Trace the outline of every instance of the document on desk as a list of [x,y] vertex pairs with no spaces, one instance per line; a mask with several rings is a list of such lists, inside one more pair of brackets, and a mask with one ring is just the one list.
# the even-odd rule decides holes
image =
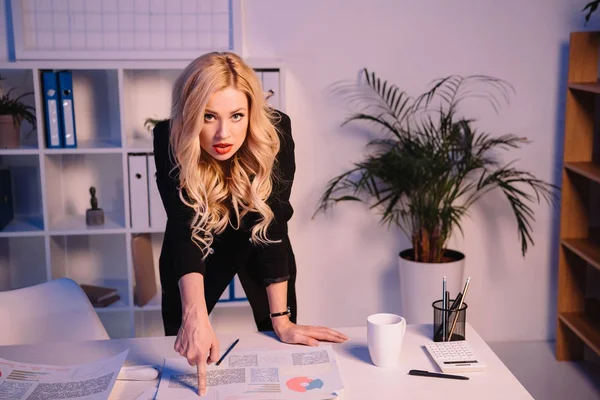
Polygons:
[[[244,400],[307,399],[316,400],[336,398],[338,393],[344,388],[336,359],[331,345],[322,345],[316,348],[301,346],[290,346],[289,350],[272,350],[234,351],[228,355],[220,366],[212,365],[207,366],[207,392],[204,398],[212,400]],[[190,367],[185,358],[166,358],[159,386],[156,399],[161,400],[179,399],[177,400],[197,399],[197,367]]]
[[103,400],[108,398],[121,368],[126,358],[128,350],[111,357],[86,364],[71,366],[57,366],[16,362],[0,358],[0,400],[43,400],[52,399]]

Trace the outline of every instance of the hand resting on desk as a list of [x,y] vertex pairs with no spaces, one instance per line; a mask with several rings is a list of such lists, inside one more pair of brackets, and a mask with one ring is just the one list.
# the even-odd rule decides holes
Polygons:
[[348,337],[342,333],[326,327],[319,326],[299,325],[292,322],[286,317],[273,318],[273,326],[276,334],[282,342],[292,344],[301,344],[315,347],[319,345],[319,341],[325,341],[337,343],[341,343],[349,339]]

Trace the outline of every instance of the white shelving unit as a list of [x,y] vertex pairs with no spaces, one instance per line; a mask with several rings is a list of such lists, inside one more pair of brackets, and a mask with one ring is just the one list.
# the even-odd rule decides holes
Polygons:
[[[30,126],[22,126],[22,148],[0,151],[0,168],[10,168],[15,218],[0,234],[0,290],[9,290],[29,286],[60,277],[69,277],[80,283],[117,287],[121,299],[116,304],[96,310],[112,338],[163,335],[159,295],[144,307],[135,307],[133,299],[134,277],[131,253],[131,237],[141,231],[130,228],[130,212],[128,158],[129,153],[152,153],[152,133],[144,128],[144,120],[149,117],[164,118],[169,116],[172,85],[187,61],[96,61],[32,62],[0,63],[0,74],[7,79],[3,82],[5,88],[16,87],[15,92],[34,92],[30,99],[36,110],[38,123],[36,131],[29,135]],[[41,71],[47,69],[67,69],[73,72],[74,102],[78,147],[74,149],[50,149],[46,147],[41,87]],[[263,82],[265,92],[271,89],[276,92],[270,103],[284,110],[282,66],[276,62],[247,60],[257,71]],[[89,186],[96,187],[99,206],[105,211],[105,224],[100,227],[88,227],[85,222],[85,212],[90,206]],[[155,268],[158,282],[158,259],[164,234],[161,228],[143,231],[151,234]],[[215,312],[234,313],[247,306],[246,301],[218,304]]]

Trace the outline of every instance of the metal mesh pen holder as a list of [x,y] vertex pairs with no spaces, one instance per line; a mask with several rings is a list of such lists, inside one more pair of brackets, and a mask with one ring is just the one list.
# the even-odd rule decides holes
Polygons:
[[[457,341],[466,339],[466,329],[465,331],[467,303],[464,303],[459,307],[452,308],[454,301],[450,299],[449,306],[445,310],[442,305],[443,300],[438,300],[432,303],[434,312],[433,335],[433,339],[435,342],[446,341]],[[444,317],[445,319],[445,332],[444,329]]]

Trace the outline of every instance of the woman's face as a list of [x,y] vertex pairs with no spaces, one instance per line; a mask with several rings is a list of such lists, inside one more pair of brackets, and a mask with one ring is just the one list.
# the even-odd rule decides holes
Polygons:
[[247,97],[244,93],[232,87],[228,87],[213,94],[208,101],[205,112],[203,116],[204,124],[200,134],[200,144],[202,149],[218,161],[225,161],[232,157],[241,147],[246,137],[248,128],[248,114],[249,110]]

